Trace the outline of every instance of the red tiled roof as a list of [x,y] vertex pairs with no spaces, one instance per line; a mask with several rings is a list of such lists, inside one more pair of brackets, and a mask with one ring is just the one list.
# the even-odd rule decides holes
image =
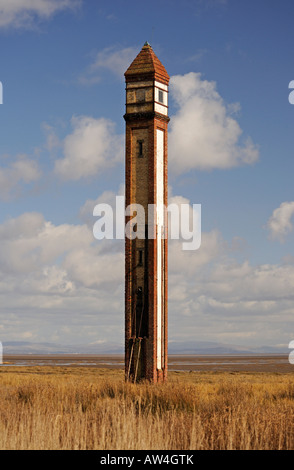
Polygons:
[[165,68],[155,54],[152,48],[149,44],[145,44],[140,52],[131,64],[125,73],[125,78],[130,78],[135,75],[148,74],[153,74],[156,78],[161,79],[168,83],[169,79],[169,75],[167,73]]

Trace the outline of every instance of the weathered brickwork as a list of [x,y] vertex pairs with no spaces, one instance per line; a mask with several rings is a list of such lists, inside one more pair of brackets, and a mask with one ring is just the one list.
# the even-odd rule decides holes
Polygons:
[[[164,135],[163,156],[163,171],[164,187],[163,202],[167,205],[168,178],[167,157],[168,118],[163,106],[157,109],[162,109],[164,114],[155,111],[155,88],[161,85],[166,94],[169,81],[169,76],[149,45],[145,45],[126,72],[126,141],[125,156],[126,207],[134,203],[142,205],[145,210],[145,239],[135,239],[131,240],[127,236],[125,242],[125,367],[126,379],[136,381],[144,379],[154,382],[164,382],[167,377],[167,335],[168,331],[167,312],[167,238],[157,242],[157,236],[152,239],[147,239],[147,230],[151,222],[148,218],[148,204],[156,204],[157,192],[156,182],[157,154],[156,137],[158,129],[162,130]],[[158,274],[157,249],[161,260],[161,275]],[[159,294],[161,301],[162,309],[158,311],[157,299]],[[161,342],[159,341],[158,328],[161,328]],[[159,277],[161,281],[161,286],[156,285]],[[126,223],[130,221],[130,217],[126,217]],[[153,227],[156,234],[158,227]],[[166,95],[163,102],[167,103]]]

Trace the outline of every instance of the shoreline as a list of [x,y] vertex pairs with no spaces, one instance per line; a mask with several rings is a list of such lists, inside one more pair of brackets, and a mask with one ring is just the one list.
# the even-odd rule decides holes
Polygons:
[[[221,371],[234,372],[259,372],[284,373],[294,373],[294,365],[289,364],[288,355],[277,354],[241,355],[178,355],[169,355],[168,360],[168,368],[170,371],[213,372]],[[0,368],[13,367],[41,367],[45,366],[60,367],[89,367],[115,369],[124,369],[124,355],[114,354],[96,354],[28,354],[24,355],[14,354],[5,354],[3,358],[3,363]]]

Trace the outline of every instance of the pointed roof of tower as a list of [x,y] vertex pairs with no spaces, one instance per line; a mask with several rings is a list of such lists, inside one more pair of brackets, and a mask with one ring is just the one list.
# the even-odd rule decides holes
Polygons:
[[168,84],[169,80],[169,76],[165,68],[155,54],[152,48],[148,42],[145,42],[144,46],[140,52],[131,64],[125,73],[125,78],[131,80],[139,75],[151,75],[155,78]]

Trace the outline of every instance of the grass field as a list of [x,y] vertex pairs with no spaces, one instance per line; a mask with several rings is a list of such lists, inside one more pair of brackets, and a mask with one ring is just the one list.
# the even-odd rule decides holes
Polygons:
[[200,450],[224,449],[294,450],[294,374],[217,372],[170,372],[168,383],[164,385],[136,384],[124,384],[123,371],[88,367],[44,367],[0,367],[0,449],[20,450],[25,449],[53,449],[154,450]]

